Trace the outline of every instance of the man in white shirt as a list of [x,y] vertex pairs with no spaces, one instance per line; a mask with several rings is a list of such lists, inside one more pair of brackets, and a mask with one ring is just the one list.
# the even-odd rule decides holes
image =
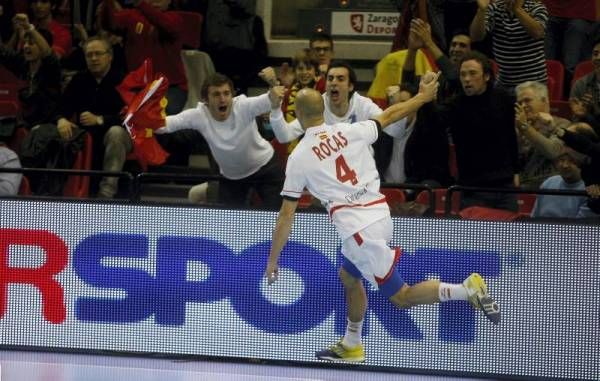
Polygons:
[[272,87],[269,92],[256,97],[248,97],[241,95],[234,97],[233,83],[229,78],[221,74],[217,73],[205,81],[200,94],[206,103],[198,103],[197,107],[166,118],[166,126],[155,131],[159,134],[170,133],[184,129],[193,129],[199,131],[207,142],[224,178],[219,181],[219,202],[231,206],[248,205],[250,190],[255,189],[262,201],[262,206],[270,208],[278,208],[282,202],[278,193],[283,181],[283,171],[276,159],[271,144],[259,134],[255,118],[269,111],[274,105],[278,106],[284,91],[282,86]]
[[405,102],[395,104],[373,119],[352,124],[340,123],[329,125],[325,123],[323,97],[313,89],[302,89],[296,97],[296,114],[301,125],[305,130],[305,136],[288,159],[285,184],[281,193],[284,198],[273,234],[272,245],[265,274],[270,284],[278,278],[278,259],[290,233],[298,200],[305,187],[324,204],[335,227],[342,240],[342,253],[345,258],[338,272],[346,293],[348,320],[346,332],[341,340],[329,348],[316,353],[317,358],[325,360],[351,362],[362,362],[365,358],[361,335],[367,302],[366,292],[360,278],[364,277],[397,307],[406,308],[421,304],[429,304],[450,300],[467,300],[476,308],[481,308],[486,316],[496,324],[500,319],[499,307],[487,292],[487,287],[479,274],[472,274],[461,284],[442,283],[438,280],[429,280],[410,286],[405,283],[395,268],[401,253],[400,249],[393,250],[387,245],[392,236],[393,225],[385,198],[379,191],[379,179],[374,160],[366,148],[377,139],[379,129],[386,127],[433,99],[437,91],[437,76],[429,72],[422,81],[418,95]]

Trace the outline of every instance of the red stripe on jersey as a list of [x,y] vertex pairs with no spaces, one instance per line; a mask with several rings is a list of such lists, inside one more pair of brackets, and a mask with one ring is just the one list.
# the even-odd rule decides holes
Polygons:
[[401,249],[397,247],[395,249],[395,254],[394,259],[389,271],[388,272],[383,278],[379,278],[375,276],[375,279],[378,285],[380,285],[386,282],[392,274],[400,257],[402,253]]
[[342,205],[338,205],[330,209],[329,213],[330,217],[334,214],[333,213],[342,208],[349,207],[347,208],[360,207],[366,207],[381,203],[385,203],[386,201],[385,197],[378,200],[373,201],[366,204],[360,204]]
[[359,247],[360,246],[363,244],[363,240],[359,233],[360,232],[357,232],[353,234],[353,236],[355,240]]

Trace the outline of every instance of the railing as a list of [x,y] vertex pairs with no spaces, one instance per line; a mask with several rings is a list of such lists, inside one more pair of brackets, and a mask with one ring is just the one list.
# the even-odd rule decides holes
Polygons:
[[[126,199],[136,202],[142,201],[142,188],[144,184],[159,181],[171,181],[181,183],[216,181],[223,179],[220,175],[175,174],[146,172],[135,175],[129,172],[119,172],[91,170],[54,169],[32,168],[0,168],[0,173],[21,173],[25,175],[38,174],[101,177],[107,177],[112,176],[128,180]],[[453,215],[452,204],[452,199],[455,193],[470,192],[516,194],[554,195],[561,196],[588,196],[584,190],[556,190],[521,188],[497,188],[453,185],[446,189],[443,216],[448,217]],[[422,191],[426,191],[429,197],[427,215],[433,215],[436,209],[436,203],[435,190],[429,186],[420,184],[398,183],[382,183],[381,188]],[[36,198],[42,197],[46,199],[51,198],[65,198],[63,197],[41,196],[32,195]]]

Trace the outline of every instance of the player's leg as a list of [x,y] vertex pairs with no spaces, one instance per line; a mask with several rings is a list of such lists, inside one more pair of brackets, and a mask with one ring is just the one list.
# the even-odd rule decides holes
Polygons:
[[421,282],[411,286],[404,284],[399,291],[388,299],[395,305],[400,308],[409,308],[417,305],[428,304],[453,300],[463,300],[468,301],[475,309],[481,309],[485,316],[496,325],[500,322],[500,311],[497,303],[489,296],[485,282],[479,274],[473,273],[460,284],[453,284],[441,282],[438,280],[429,280]]
[[347,325],[344,337],[339,341],[328,348],[317,352],[316,357],[323,360],[339,361],[344,362],[360,362],[364,361],[365,357],[364,347],[361,339],[363,322],[367,306],[367,298],[365,289],[361,279],[361,273],[351,262],[346,259],[342,265],[339,272],[339,276],[344,288],[347,306]]

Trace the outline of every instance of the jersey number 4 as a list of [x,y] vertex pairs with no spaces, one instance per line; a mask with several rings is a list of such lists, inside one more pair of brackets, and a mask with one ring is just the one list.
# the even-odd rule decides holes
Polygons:
[[358,184],[358,178],[357,180],[356,172],[349,167],[345,160],[343,155],[338,156],[335,161],[336,167],[336,175],[337,179],[341,182],[345,182],[350,181],[352,185]]

